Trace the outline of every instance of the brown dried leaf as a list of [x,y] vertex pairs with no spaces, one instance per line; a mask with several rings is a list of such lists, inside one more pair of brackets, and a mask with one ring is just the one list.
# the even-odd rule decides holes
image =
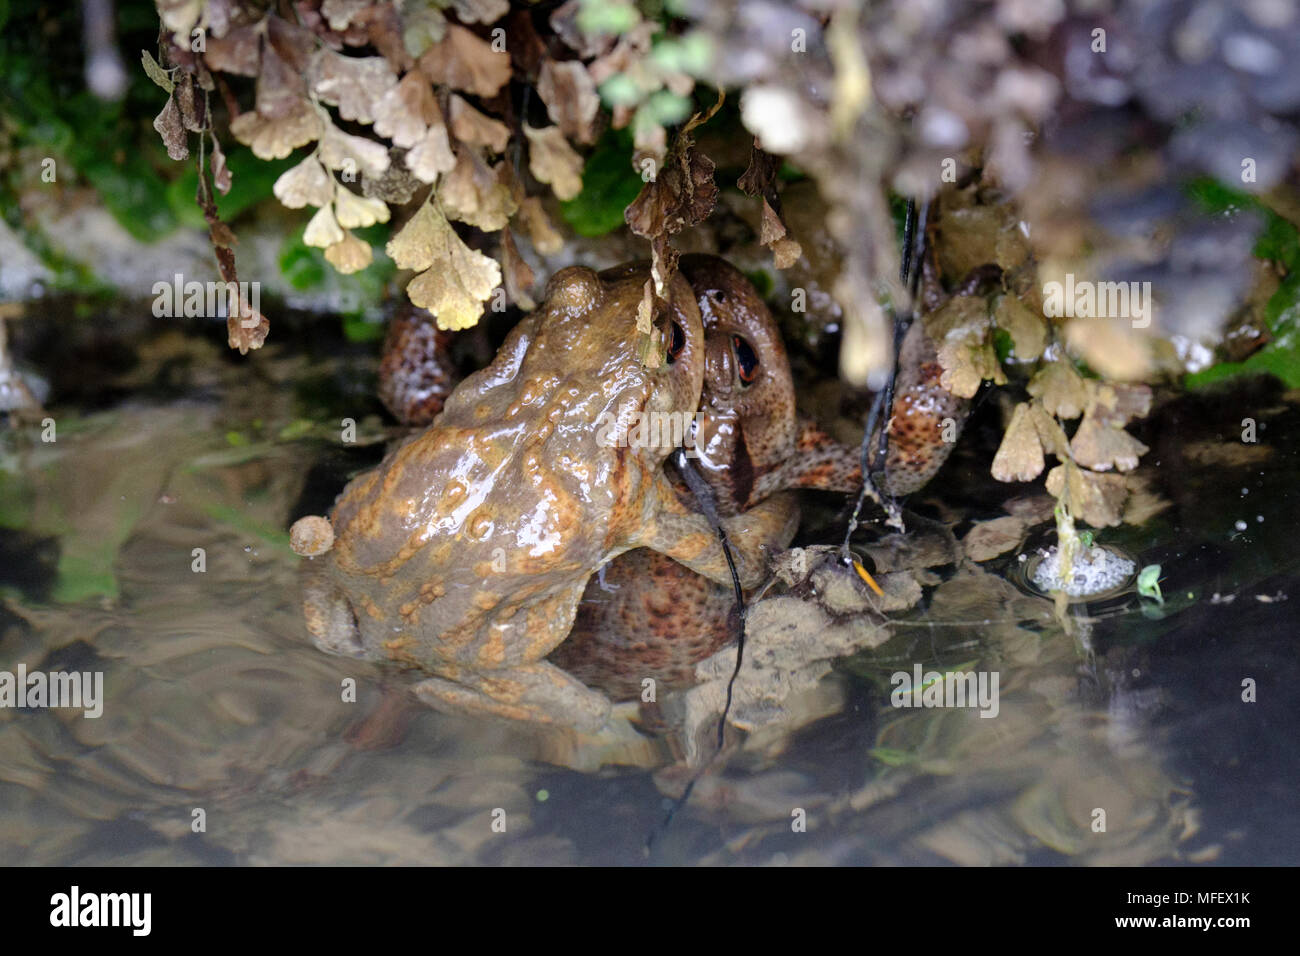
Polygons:
[[925,329],[930,338],[937,343],[953,342],[973,345],[985,343],[990,325],[987,302],[982,296],[970,295],[955,295],[942,306],[924,316]]
[[420,69],[434,83],[465,91],[481,97],[493,97],[509,80],[512,72],[509,54],[495,52],[489,43],[481,39],[462,26],[449,24],[442,40],[431,45],[419,58]]
[[[588,71],[597,88],[615,74],[635,74],[645,69],[644,64],[649,54],[658,26],[648,20],[643,20],[619,38],[615,46],[590,64]],[[603,37],[589,39],[588,51],[580,51],[584,60],[602,52],[594,47],[608,48],[611,38]],[[551,24],[556,25],[554,15]],[[579,7],[583,0],[578,0]]]
[[426,183],[434,183],[440,174],[452,171],[456,165],[456,159],[451,149],[447,130],[444,124],[438,123],[430,126],[424,138],[408,152],[405,158],[406,165],[417,178]]
[[1150,411],[1152,392],[1148,386],[1139,384],[1109,383],[1088,380],[1086,384],[1088,396],[1086,413],[1096,418],[1100,423],[1115,428],[1123,428],[1131,419],[1145,417]]
[[501,231],[501,257],[506,292],[512,302],[525,311],[531,311],[537,306],[530,293],[535,280],[535,274],[519,253],[510,229],[506,228]]
[[572,149],[558,126],[552,126],[536,129],[525,123],[523,129],[529,144],[529,168],[535,178],[540,182],[550,185],[559,200],[569,200],[577,196],[582,190],[583,159]]
[[1030,381],[1027,388],[1030,395],[1041,399],[1048,412],[1062,419],[1069,420],[1081,415],[1088,402],[1088,396],[1083,379],[1067,360],[1050,362],[1039,370]]
[[262,116],[269,119],[281,119],[295,112],[303,98],[304,88],[302,75],[296,72],[269,44],[264,51],[256,86],[255,109]]
[[502,229],[516,210],[517,205],[508,187],[502,183],[494,170],[490,169],[474,151],[458,145],[456,149],[456,167],[442,179],[438,187],[438,197],[448,217],[467,223],[485,231],[496,231]]
[[203,132],[206,127],[206,115],[204,101],[197,93],[193,76],[187,74],[175,84],[174,94],[185,128],[193,132]]
[[560,233],[555,229],[543,208],[540,197],[528,197],[520,202],[520,220],[528,234],[532,246],[540,255],[551,255],[563,249],[564,241]]
[[788,237],[786,226],[765,197],[762,202],[762,215],[760,227],[760,243],[773,251],[775,268],[782,269],[788,268],[798,261],[802,254],[802,249],[798,242]]
[[396,72],[404,72],[412,66],[412,57],[404,42],[402,19],[395,6],[387,2],[363,9],[352,19],[353,26],[364,26],[371,45],[385,57]]
[[282,118],[273,120],[265,118],[255,112],[243,113],[231,122],[230,129],[236,139],[250,147],[255,156],[263,160],[284,159],[295,149],[320,137],[322,130],[320,118],[307,100],[302,99],[294,112]]
[[459,142],[482,146],[497,154],[503,153],[509,141],[509,129],[505,124],[486,115],[474,108],[460,96],[453,94],[450,99],[449,110],[450,130]]
[[751,147],[749,165],[736,184],[742,191],[751,196],[766,196],[773,188],[782,159],[761,149],[756,137]]
[[782,270],[789,268],[799,261],[802,256],[802,248],[800,244],[791,238],[785,237],[776,241],[772,246],[775,268]]
[[323,256],[340,274],[352,274],[369,266],[372,260],[373,253],[369,244],[355,236],[351,232],[347,232],[344,239],[326,248]]
[[1040,474],[1045,466],[1043,449],[1029,403],[1017,404],[992,464],[991,473],[997,480],[1006,482],[1017,481],[1032,481]]
[[310,66],[312,56],[318,48],[318,38],[313,32],[272,14],[266,20],[267,30],[266,34],[267,42],[265,50],[273,49],[299,76],[305,76]]
[[344,187],[340,184],[336,184],[334,196],[335,215],[340,225],[345,229],[365,228],[378,223],[388,222],[390,216],[388,207],[382,200],[359,196]]
[[411,71],[404,76],[401,81],[384,93],[375,109],[374,129],[377,133],[390,139],[396,146],[407,149],[414,147],[425,138],[428,127],[442,124],[443,120],[431,87],[424,75],[418,71]]
[[223,36],[208,35],[203,58],[209,69],[224,73],[249,77],[257,77],[260,71],[261,49],[260,38],[253,26],[244,25],[232,29]]
[[718,189],[713,179],[714,163],[695,148],[694,141],[687,132],[678,136],[657,178],[645,184],[638,196],[625,211],[625,220],[634,233],[646,239],[674,235],[685,227],[696,225],[708,217],[716,204]]
[[1007,332],[1012,338],[1016,357],[1022,360],[1033,360],[1041,356],[1046,345],[1047,327],[1044,318],[1032,310],[1014,295],[1006,294],[999,299],[994,316],[997,326]]
[[1070,458],[1069,441],[1063,429],[1054,417],[1049,414],[1037,400],[1031,403],[1031,410],[1040,441],[1045,451],[1056,456],[1062,460]]
[[458,329],[472,327],[482,314],[484,303],[501,283],[501,269],[493,259],[467,247],[433,204],[426,204],[387,245],[387,252],[400,268],[424,269],[407,286],[407,295],[415,305],[428,309],[436,316],[438,327],[446,329]]
[[221,148],[214,134],[211,138],[212,154],[212,172],[214,185],[217,190],[224,195],[229,193],[232,185],[232,174],[228,167],[225,155]]
[[767,200],[763,198],[760,228],[760,240],[761,244],[770,248],[776,241],[786,236],[787,229],[784,223]]
[[543,63],[537,83],[537,92],[545,104],[551,118],[569,139],[588,144],[595,140],[595,122],[599,109],[600,101],[596,86],[586,68],[580,61],[562,61],[548,60]]
[[654,297],[654,289],[652,280],[648,279],[644,284],[642,297],[638,305],[636,315],[636,327],[638,332],[645,335],[653,333]]
[[333,199],[335,182],[315,155],[311,155],[298,164],[282,173],[273,186],[273,194],[287,208],[295,209],[310,205],[318,207],[327,205]]
[[937,351],[938,360],[943,370],[940,379],[941,385],[954,395],[963,398],[969,398],[975,395],[984,379],[989,379],[1000,385],[1007,381],[994,349],[989,343],[972,345],[958,339],[942,342]]
[[373,177],[381,176],[386,170],[390,161],[388,151],[383,145],[367,138],[344,133],[332,124],[327,122],[321,135],[318,154],[326,168]]
[[318,54],[312,69],[312,88],[321,100],[337,107],[342,118],[366,124],[374,122],[380,101],[398,82],[386,58],[380,57],[350,57],[326,49]]
[[1113,467],[1121,471],[1130,471],[1136,468],[1140,456],[1150,449],[1122,429],[1104,425],[1091,414],[1085,414],[1071,441],[1070,447],[1075,461],[1079,464],[1098,471],[1108,471]]
[[169,96],[164,107],[153,122],[153,126],[160,135],[165,145],[170,159],[178,161],[186,159],[189,155],[187,136],[180,111],[173,95]]
[[1072,462],[1066,462],[1052,469],[1047,475],[1046,488],[1050,494],[1066,503],[1074,516],[1095,527],[1104,527],[1119,524],[1122,509],[1127,493],[1125,477],[1115,474],[1100,474],[1082,469]]
[[331,206],[327,204],[321,207],[309,221],[303,236],[304,245],[324,249],[344,241],[345,235],[336,220]]

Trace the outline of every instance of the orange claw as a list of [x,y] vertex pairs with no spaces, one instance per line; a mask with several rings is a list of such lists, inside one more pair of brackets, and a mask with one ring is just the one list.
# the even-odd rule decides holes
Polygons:
[[855,559],[852,565],[859,575],[878,596],[883,597],[883,590],[860,562]]

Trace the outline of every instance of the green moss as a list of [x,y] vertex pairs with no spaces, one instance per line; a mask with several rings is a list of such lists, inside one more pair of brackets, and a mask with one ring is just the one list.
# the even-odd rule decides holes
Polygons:
[[1268,344],[1241,362],[1222,362],[1184,378],[1186,388],[1202,388],[1240,375],[1273,374],[1291,388],[1300,387],[1300,325],[1297,321],[1300,316],[1300,232],[1294,224],[1260,203],[1255,197],[1210,179],[1202,179],[1189,184],[1188,194],[1209,213],[1232,215],[1246,210],[1264,216],[1265,225],[1252,251],[1258,259],[1279,263],[1288,273],[1264,307],[1264,321],[1274,337]]
[[608,130],[587,160],[583,175],[583,190],[577,197],[561,204],[561,216],[579,235],[591,237],[604,235],[624,225],[624,209],[640,192],[643,182],[632,167],[632,136],[627,130]]

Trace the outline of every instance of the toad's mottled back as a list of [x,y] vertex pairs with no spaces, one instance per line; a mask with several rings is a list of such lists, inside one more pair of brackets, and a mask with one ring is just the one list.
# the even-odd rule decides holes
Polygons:
[[[699,404],[703,371],[703,333],[698,309],[686,280],[674,278],[659,325],[668,348],[665,364],[652,370],[642,362],[634,317],[649,270],[640,266],[600,274],[575,266],[553,276],[543,306],[511,332],[493,362],[458,385],[433,425],[392,451],[375,470],[356,479],[343,491],[332,516],[334,548],[313,565],[306,588],[307,626],[320,645],[337,653],[390,658],[421,667],[432,675],[418,690],[436,703],[467,711],[598,728],[608,712],[608,701],[543,660],[567,636],[588,576],[611,558],[638,545],[661,551],[715,580],[727,580],[726,564],[709,523],[678,500],[662,469],[673,430],[634,428],[643,416],[670,413],[692,417]],[[749,520],[736,519],[732,532],[744,578],[756,581],[762,560]],[[622,447],[607,436],[628,434],[660,436],[658,445],[641,440]]]

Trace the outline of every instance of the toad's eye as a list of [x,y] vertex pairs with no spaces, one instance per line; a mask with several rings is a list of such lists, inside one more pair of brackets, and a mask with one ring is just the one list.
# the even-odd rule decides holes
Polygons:
[[667,361],[671,363],[679,356],[684,349],[686,344],[686,339],[684,331],[678,323],[672,322],[671,337],[667,354]]
[[756,378],[759,364],[759,360],[750,343],[740,336],[734,334],[732,340],[741,382],[745,385],[752,384]]

